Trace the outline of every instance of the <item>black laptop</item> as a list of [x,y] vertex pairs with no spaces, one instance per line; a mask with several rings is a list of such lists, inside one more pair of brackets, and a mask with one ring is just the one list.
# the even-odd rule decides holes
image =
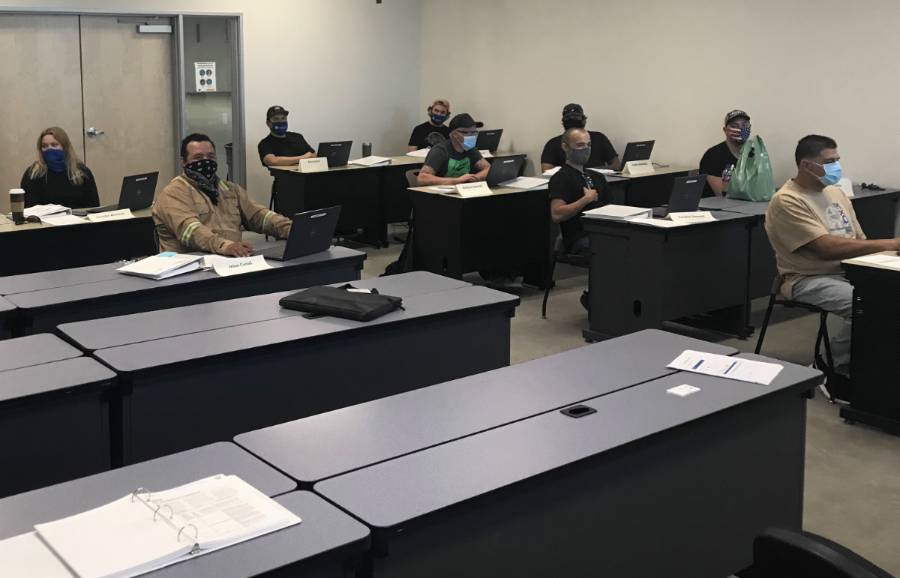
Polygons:
[[648,141],[643,141],[629,142],[627,145],[622,157],[621,164],[622,168],[624,169],[626,163],[632,161],[638,161],[650,159],[655,142],[653,139]]
[[492,152],[495,152],[499,146],[499,143],[504,129],[489,129],[487,130],[479,130],[476,143],[476,148],[480,150],[488,150]]
[[120,209],[129,209],[133,211],[145,209],[152,205],[159,172],[152,172],[143,174],[127,176],[123,178],[118,204],[114,204],[78,210],[73,210],[73,214],[82,216],[102,212]]
[[524,157],[518,156],[516,157],[504,157],[496,158],[492,160],[489,172],[486,178],[487,184],[492,187],[498,186],[502,183],[518,178],[524,162]]
[[703,191],[706,183],[707,175],[692,175],[694,176],[677,177],[675,178],[668,205],[661,207],[657,207],[653,209],[653,216],[657,218],[665,218],[669,213],[684,212],[693,212],[698,210]]
[[283,248],[277,247],[260,252],[265,258],[280,261],[285,261],[327,250],[331,245],[337,225],[341,209],[340,205],[326,208],[298,213],[294,215],[289,236]]
[[333,167],[344,166],[348,164],[350,154],[352,145],[352,141],[336,141],[332,142],[323,142],[318,145],[317,157],[327,157],[329,167]]

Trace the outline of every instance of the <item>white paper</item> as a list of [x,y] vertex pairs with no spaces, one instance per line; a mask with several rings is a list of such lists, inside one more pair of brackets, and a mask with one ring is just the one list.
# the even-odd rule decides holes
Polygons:
[[493,156],[490,150],[486,150],[479,149],[480,154],[481,152],[482,157],[486,159],[489,158],[493,158]]
[[604,206],[593,209],[585,212],[584,215],[590,217],[612,219],[625,219],[631,217],[645,216],[648,217],[652,216],[652,209],[622,205],[609,204]]
[[313,158],[300,159],[298,166],[300,172],[305,173],[324,172],[329,169],[328,161],[327,157],[311,157]]
[[407,156],[418,158],[426,158],[431,148],[426,148],[424,149],[420,149],[415,151],[407,152],[406,155]]
[[121,273],[159,280],[193,271],[200,268],[201,256],[179,254],[172,252],[164,252],[118,268],[117,271]]
[[700,391],[700,388],[687,384],[683,384],[678,386],[667,389],[666,392],[673,395],[680,397],[686,397]]
[[68,214],[60,214],[56,215],[52,215],[43,217],[41,222],[51,225],[57,226],[79,224],[83,224],[88,222],[86,219],[76,216]]
[[434,192],[443,193],[456,193],[456,187],[451,185],[439,185],[427,187],[427,189]]
[[710,222],[717,221],[710,211],[692,211],[690,212],[671,212],[667,215],[667,219],[676,222],[688,224],[697,223]]
[[73,578],[71,574],[57,557],[38,537],[34,531],[0,541],[0,567],[4,576],[20,578]]
[[623,220],[633,223],[662,228],[673,228],[686,226],[692,223],[684,222],[678,222],[665,219],[640,216],[642,217],[629,217]]
[[456,192],[461,196],[466,198],[471,197],[491,195],[492,193],[486,182],[482,181],[467,183],[461,183],[456,185]]
[[392,160],[387,157],[377,156],[371,155],[373,156],[362,157],[362,158],[349,161],[349,165],[350,164],[369,167],[383,164],[387,164]]
[[592,168],[590,167],[586,170],[590,170],[600,174],[607,175],[617,174],[616,173],[616,171],[612,169],[604,168]]
[[550,177],[556,174],[563,167],[559,166],[558,166],[550,168],[542,173],[542,176],[549,177]]
[[98,222],[104,222],[108,221],[132,219],[134,216],[130,209],[119,209],[116,210],[90,214],[87,215],[88,220],[95,223]]
[[265,259],[263,255],[253,255],[255,256],[233,258],[221,257],[212,262],[212,267],[217,274],[222,277],[253,272],[271,268],[271,266]]
[[42,205],[36,205],[24,209],[24,217],[33,216],[37,216],[43,219],[45,216],[68,212],[70,208],[57,204],[46,204]]
[[783,369],[782,365],[690,350],[685,350],[666,367],[690,372],[765,385],[769,385]]
[[521,189],[531,189],[541,187],[546,187],[548,183],[547,179],[534,177],[519,177],[499,184],[498,186]]
[[855,196],[853,190],[852,181],[848,178],[844,177],[838,181],[837,186],[842,189],[842,190],[849,199]]
[[871,265],[880,268],[896,270],[900,271],[900,255],[879,253],[855,258],[844,261],[847,263],[856,264]]

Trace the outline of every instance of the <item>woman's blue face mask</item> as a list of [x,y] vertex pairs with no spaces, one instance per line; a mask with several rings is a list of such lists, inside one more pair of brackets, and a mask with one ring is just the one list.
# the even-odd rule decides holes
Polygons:
[[49,148],[42,151],[42,156],[49,170],[53,172],[63,172],[66,168],[66,162],[64,150],[56,148]]

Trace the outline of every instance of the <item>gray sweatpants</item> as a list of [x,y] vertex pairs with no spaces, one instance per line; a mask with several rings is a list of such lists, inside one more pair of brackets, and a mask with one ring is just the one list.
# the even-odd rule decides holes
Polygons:
[[843,275],[820,275],[807,277],[796,282],[793,286],[792,299],[798,301],[818,306],[833,314],[829,319],[833,321],[829,329],[830,341],[835,367],[849,365],[851,352],[852,303],[853,287]]

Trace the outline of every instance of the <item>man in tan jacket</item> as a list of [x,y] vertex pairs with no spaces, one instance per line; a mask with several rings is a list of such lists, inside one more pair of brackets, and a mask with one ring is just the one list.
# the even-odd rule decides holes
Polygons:
[[250,199],[246,191],[237,184],[221,180],[216,175],[217,168],[215,146],[207,135],[191,134],[182,141],[181,148],[183,174],[176,177],[157,194],[151,211],[162,251],[186,252],[201,251],[243,258],[252,254],[254,248],[241,240],[241,225],[248,230],[287,239],[292,224],[291,220],[268,209]]

